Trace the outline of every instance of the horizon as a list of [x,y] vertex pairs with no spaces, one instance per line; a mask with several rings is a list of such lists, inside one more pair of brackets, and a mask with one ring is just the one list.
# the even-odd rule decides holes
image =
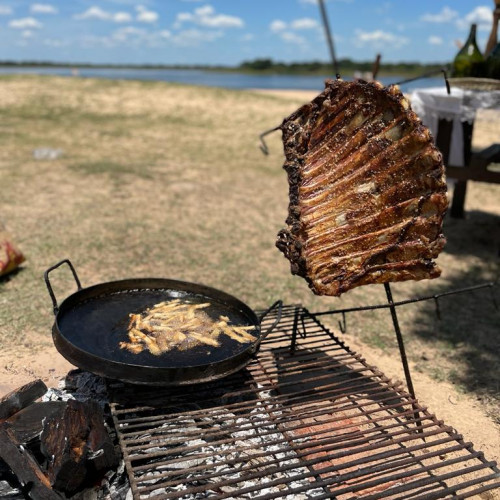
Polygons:
[[[235,64],[183,63],[125,63],[109,62],[95,63],[87,61],[62,61],[40,60],[0,60],[0,66],[8,66],[12,65],[41,66],[47,65],[54,66],[98,66],[109,67],[116,66],[145,67],[151,66],[162,67],[182,67],[187,68],[191,67],[208,68],[216,68],[239,69],[243,64],[252,62],[255,60],[243,60]],[[435,61],[427,63],[422,63],[418,61],[404,60],[400,61],[386,62],[381,61],[381,67],[406,64],[411,65],[434,66],[444,66],[449,62]],[[314,62],[318,62],[325,65],[331,65],[331,61],[327,60],[319,60],[315,61],[309,60],[296,60],[288,62],[272,60],[274,65],[283,64],[287,65],[296,64],[306,64]],[[355,60],[347,58],[338,59],[340,65],[343,60],[347,60],[354,64],[368,64],[374,62],[369,60]]]
[[[53,0],[41,3],[24,0],[0,0],[0,61],[47,62],[57,64],[94,65],[237,66],[245,61],[268,58],[283,63],[317,60],[327,63],[330,59],[323,31],[317,0],[276,0],[272,2],[261,0],[237,3],[226,0],[201,1],[197,0],[79,0],[72,2]],[[458,44],[466,40],[471,22],[478,23],[478,44],[482,50],[491,31],[493,0],[456,0],[450,3],[427,0],[401,7],[393,0],[374,3],[369,0],[326,0],[326,7],[335,43],[337,60],[372,61],[378,52],[382,54],[382,64],[412,63],[439,64],[451,61],[458,50]]]

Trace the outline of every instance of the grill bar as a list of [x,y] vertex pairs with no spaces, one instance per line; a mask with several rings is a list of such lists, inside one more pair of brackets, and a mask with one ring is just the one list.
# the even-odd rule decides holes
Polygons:
[[[377,402],[384,401],[393,401],[399,399],[395,389],[385,390],[379,387],[378,382],[373,383],[353,384],[349,386],[350,391],[341,392],[342,388],[319,393],[314,399],[306,398],[300,400],[296,397],[291,398],[298,405],[300,401],[301,416],[314,416],[314,414],[307,414],[310,408],[314,411],[319,412],[323,409],[332,408],[331,398],[345,398],[356,394],[356,391],[362,392],[368,397],[377,398]],[[174,421],[178,422],[180,418],[208,418],[206,412],[202,411],[188,412],[184,415],[177,413],[173,414],[173,419],[169,414],[155,415],[151,417],[146,417],[120,420],[121,426],[126,426],[123,430],[124,435],[138,433],[141,429],[145,429],[159,421],[163,423],[170,421]],[[217,419],[227,422],[227,416],[229,412],[233,412],[240,417],[246,416],[255,408],[255,404],[238,408],[237,414],[234,408],[224,406],[213,412],[210,416],[211,421],[216,422]],[[398,401],[391,406],[394,408],[399,408],[402,412],[409,403]],[[277,397],[273,402],[281,411],[294,408],[284,404],[280,405]],[[362,411],[367,414],[371,414],[373,410],[367,410],[365,406]],[[256,422],[252,421],[242,425],[253,426]],[[324,396],[328,401],[317,400],[320,396]],[[264,400],[258,398],[257,402],[262,404]],[[128,440],[130,445],[135,440]],[[297,414],[297,409],[293,409],[295,414]],[[261,420],[264,424],[265,419]],[[370,404],[377,404],[373,402]]]
[[[359,355],[351,351],[314,317],[301,307],[285,306],[277,329],[263,341],[259,356],[245,370],[215,383],[170,390],[159,389],[139,391],[124,384],[109,383],[112,413],[122,448],[134,498],[196,499],[202,493],[210,498],[257,498],[264,500],[275,498],[337,498],[341,500],[353,497],[366,499],[393,498],[423,499],[444,498],[466,498],[499,486],[500,472],[494,462],[488,461],[452,428],[444,424]],[[293,353],[288,346],[292,337],[297,341]],[[271,312],[264,322],[272,323],[275,313]]]
[[[386,452],[382,452],[376,455],[371,456],[370,461],[387,460],[402,454],[410,454],[421,449],[430,447],[424,443],[406,449],[402,448]],[[455,446],[428,453],[420,457],[420,460],[432,458],[447,453],[458,451],[462,448],[459,444]],[[366,459],[358,459],[324,471],[327,472],[339,471],[343,469],[362,465],[366,463]],[[394,464],[386,464],[383,466],[371,466],[369,473],[371,474],[385,469],[394,468]],[[304,460],[301,464],[309,466],[323,463],[323,459],[316,459],[312,460]],[[450,439],[444,439],[431,443],[430,446],[438,446],[450,442]],[[415,460],[412,456],[411,458],[399,461],[398,465],[413,464]],[[205,480],[221,476],[224,473],[218,473],[198,478]],[[339,448],[339,446],[323,446],[322,451],[328,452]],[[182,484],[182,480],[163,483],[168,486]],[[307,456],[307,452],[297,452],[296,457],[302,458]],[[249,466],[245,466],[240,469],[240,472],[245,472],[250,470],[254,467]],[[287,468],[276,468],[275,470],[281,472],[288,470],[293,469],[293,465]],[[348,478],[365,475],[366,471],[361,472],[359,471]],[[265,462],[269,465],[279,463],[279,459],[276,459]],[[169,473],[163,473],[154,477],[161,478],[168,477]],[[294,446],[294,451],[300,450],[301,446]],[[228,484],[237,483],[241,480],[237,479]],[[475,452],[474,456],[479,456],[481,452]],[[197,468],[190,468],[188,472],[192,472]],[[252,477],[259,477],[258,473]],[[337,457],[342,458],[341,453]],[[342,479],[347,480],[347,477]],[[246,475],[247,478],[251,476]],[[256,457],[256,455],[251,456]]]
[[[290,416],[288,418],[276,417],[274,421],[257,418],[252,423],[240,425],[240,427],[228,426],[223,427],[217,430],[209,430],[204,433],[204,437],[213,439],[232,431],[239,432],[256,428],[261,429],[266,429],[277,423],[283,424],[287,424],[287,430],[294,430],[304,428],[303,424],[295,424],[295,421],[300,421],[300,417],[312,417],[322,415],[321,410],[316,411],[318,412],[302,413],[296,417]],[[171,433],[164,429],[154,430],[155,434],[159,433],[163,437],[155,438],[149,438],[131,439],[127,440],[127,445],[130,450],[136,448],[141,449],[140,443],[154,443],[157,445],[161,444],[164,434],[168,434],[168,443],[172,445],[178,442],[185,442],[186,438],[196,437],[199,433],[195,431],[186,432],[184,436],[180,433]],[[416,419],[409,418],[415,412],[406,410],[400,413],[399,417],[406,417],[404,422],[391,425],[384,428],[406,425],[411,421],[416,423]],[[393,420],[393,417],[385,416],[372,418],[371,423],[375,423],[389,419]],[[342,421],[344,418],[328,418],[323,420],[324,423],[332,423]],[[355,423],[351,425],[336,426],[336,430],[343,430],[355,426]],[[366,416],[373,415],[384,410],[374,409],[373,411],[364,413]],[[429,419],[429,417],[424,417],[418,421]]]
[[[344,390],[346,386],[345,381],[327,384],[321,386],[317,386],[317,390],[312,389],[297,391],[292,392],[287,392],[287,396],[276,396],[275,402],[284,402],[303,401],[305,397],[310,396],[320,397],[321,394],[326,397],[330,397]],[[144,417],[135,417],[125,420],[129,423],[154,421],[155,419],[170,418],[174,419],[180,416],[189,415],[193,417],[199,414],[203,414],[203,410],[193,410],[191,411],[164,414],[164,416]],[[359,375],[356,379],[351,382],[349,386],[355,386],[357,381],[366,381],[365,386],[381,385],[379,381],[374,381],[374,379],[368,375]],[[222,406],[228,411],[241,411],[252,407],[251,403],[245,402],[243,403],[238,403]],[[248,390],[247,394],[257,397],[259,392],[263,392],[270,389],[262,387],[249,392]],[[361,370],[354,370],[340,374],[339,377],[348,373],[353,374],[360,374]],[[309,378],[302,381],[304,383],[310,383],[317,382],[317,378]],[[393,390],[396,395],[396,386],[397,385],[386,383],[386,387]],[[136,412],[145,411],[150,411],[151,407],[136,408]],[[213,397],[209,399],[198,401],[198,404],[213,401]],[[285,387],[276,385],[272,388],[276,389]],[[330,374],[330,380],[334,379]],[[401,393],[396,396],[401,397]],[[171,407],[176,407],[175,403]],[[245,394],[241,391],[240,395]],[[360,386],[360,390],[364,387]]]
[[[306,456],[308,453],[301,451],[312,447],[305,444],[300,444],[298,445],[294,444],[290,447],[296,452],[295,456],[300,457]],[[329,451],[338,447],[336,446],[325,446],[336,441],[324,440],[315,444],[318,446],[325,445],[322,449],[322,451]],[[240,458],[225,461],[220,463],[220,465],[233,465],[245,461],[245,459],[240,457]],[[252,458],[258,458],[267,456],[267,453],[252,453]],[[165,473],[159,474],[155,477],[167,477],[176,474],[173,472],[167,472]],[[202,465],[201,466],[190,468],[190,472],[200,470],[202,470],[206,467]],[[445,453],[453,451],[457,451],[462,448],[460,446],[458,448],[452,447],[443,452]],[[243,466],[240,470],[241,471],[251,470],[252,466]],[[279,463],[279,459],[274,459],[267,462],[269,464],[273,464]],[[134,467],[134,470],[148,470],[145,466],[141,467]],[[221,475],[221,472],[213,475],[210,477],[215,477]],[[171,464],[174,462],[172,461],[168,462],[165,462],[164,465]],[[443,451],[440,449],[437,453],[442,455]],[[185,460],[181,459],[177,462]],[[312,461],[309,465],[313,465]]]

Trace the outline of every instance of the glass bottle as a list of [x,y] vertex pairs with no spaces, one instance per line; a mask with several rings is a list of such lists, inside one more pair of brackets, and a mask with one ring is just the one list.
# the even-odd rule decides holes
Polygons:
[[484,76],[484,59],[476,43],[476,33],[477,25],[472,23],[468,39],[457,54],[453,62],[452,73],[452,77],[480,77]]
[[496,44],[496,45],[490,53],[485,63],[486,67],[486,76],[489,78],[496,79],[500,80],[500,42]]

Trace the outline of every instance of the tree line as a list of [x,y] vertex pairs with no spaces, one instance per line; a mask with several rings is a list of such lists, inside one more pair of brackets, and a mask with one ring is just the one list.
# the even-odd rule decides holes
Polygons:
[[[243,62],[239,65],[239,69],[243,71],[276,73],[291,74],[332,74],[333,70],[332,63],[317,60],[306,62],[293,62],[287,63],[274,61],[270,58],[260,58]],[[437,71],[447,65],[438,63],[424,64],[417,62],[398,62],[396,63],[381,63],[379,73],[404,75],[409,74],[419,74],[433,71]],[[355,61],[348,58],[338,59],[339,70],[340,74],[351,75],[356,71],[363,72],[368,72],[373,70],[374,61]]]
[[[213,71],[219,71],[253,73],[323,75],[333,75],[332,63],[318,60],[301,62],[281,62],[268,58],[258,58],[249,61],[245,61],[235,66],[194,64],[189,65],[181,64],[105,64],[54,62],[48,61],[16,61],[8,60],[0,61],[0,66],[7,67],[31,67],[35,66],[40,67],[98,68],[135,69],[193,69]],[[445,64],[434,63],[430,64],[424,64],[417,62],[407,62],[387,63],[381,62],[379,74],[399,75],[403,76],[407,75],[411,76],[440,70]],[[373,68],[373,61],[355,61],[348,58],[338,59],[339,71],[341,75],[351,76],[356,72],[370,72]]]

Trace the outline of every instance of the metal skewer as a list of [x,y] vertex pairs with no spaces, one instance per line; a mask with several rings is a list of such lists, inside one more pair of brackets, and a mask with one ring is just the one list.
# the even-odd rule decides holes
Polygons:
[[[414,400],[416,399],[414,388],[405,348],[403,339],[398,319],[395,305],[393,300],[391,288],[389,283],[384,283],[384,286],[390,308],[394,328],[396,335],[405,377],[408,390]],[[415,417],[419,419],[419,414],[416,403],[413,401],[412,406],[415,412]],[[423,432],[418,423],[417,428],[418,432]]]

